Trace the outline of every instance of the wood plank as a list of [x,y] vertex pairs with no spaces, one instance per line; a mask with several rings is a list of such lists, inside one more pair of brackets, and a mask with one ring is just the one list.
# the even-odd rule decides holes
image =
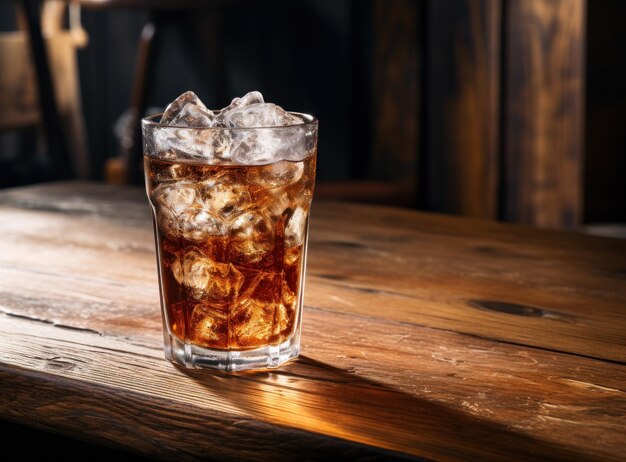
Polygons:
[[320,460],[333,453],[360,459],[374,455],[394,457],[376,447],[439,460],[506,460],[512,447],[520,461],[542,458],[581,460],[598,458],[619,460],[620,449],[626,442],[623,420],[626,414],[625,370],[623,366],[465,337],[459,334],[346,315],[308,308],[306,312],[304,358],[276,372],[230,376],[206,371],[188,371],[163,361],[159,331],[138,329],[134,339],[74,330],[24,319],[0,318],[1,406],[2,417],[78,437],[108,441],[154,456],[194,458],[213,454],[221,458],[237,456],[243,459],[293,460],[292,450]]
[[506,172],[505,184],[507,199],[504,218],[519,222],[554,228],[573,228],[581,223],[582,207],[583,118],[585,78],[584,58],[586,1],[582,0],[541,0],[531,1],[512,0],[507,3],[506,28],[506,79],[504,108]]
[[276,371],[234,376],[176,368],[162,359],[157,280],[148,206],[142,190],[76,183],[39,186],[0,193],[0,416],[75,437],[121,446],[161,458],[194,459],[204,457],[287,460],[295,457],[372,459],[411,456],[440,460],[510,460],[513,448],[517,459],[620,460],[626,441],[625,290],[626,242],[378,207],[326,203],[317,205],[313,217],[301,360]]
[[316,209],[310,246],[309,275],[316,284],[308,292],[309,302],[316,306],[366,314],[380,310],[380,316],[406,322],[452,330],[510,342],[624,362],[626,358],[626,285],[623,278],[626,265],[626,244],[624,240],[597,238],[560,232],[544,232],[533,229],[437,215],[416,214],[406,211],[337,205]]
[[422,203],[426,208],[477,217],[496,219],[498,211],[499,149],[500,54],[501,2],[497,0],[443,0],[429,2],[426,65],[427,78],[425,99],[426,111],[424,131],[426,152],[425,169],[422,175],[426,191]]

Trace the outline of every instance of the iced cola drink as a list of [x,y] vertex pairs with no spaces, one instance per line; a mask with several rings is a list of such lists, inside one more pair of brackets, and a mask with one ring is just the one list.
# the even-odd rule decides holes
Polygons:
[[309,211],[314,187],[318,122],[311,116],[285,112],[280,107],[264,102],[258,91],[234,100],[229,107],[217,112],[209,110],[189,91],[173,102],[161,117],[155,116],[143,120],[146,182],[154,217],[166,358],[189,367],[212,367],[227,370],[274,367],[298,355]]

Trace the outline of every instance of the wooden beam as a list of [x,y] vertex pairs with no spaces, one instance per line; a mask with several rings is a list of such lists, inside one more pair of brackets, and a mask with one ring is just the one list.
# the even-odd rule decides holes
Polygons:
[[585,0],[535,0],[531,1],[509,0],[505,19],[506,47],[504,118],[505,174],[504,192],[507,198],[503,217],[513,221],[553,228],[573,228],[580,224],[582,209],[583,116],[584,82]]
[[415,196],[417,177],[418,143],[418,125],[419,75],[418,68],[419,46],[418,41],[419,13],[418,2],[410,0],[373,0],[372,5],[373,52],[372,61],[373,122],[372,145],[372,178],[395,181],[402,184],[407,193],[408,202],[412,202]]
[[499,164],[498,160],[501,11],[501,2],[497,0],[441,0],[428,3],[427,54],[426,58],[427,74],[425,120],[426,171],[421,180],[427,183],[424,204],[426,208],[484,218],[496,218],[498,206],[497,196]]

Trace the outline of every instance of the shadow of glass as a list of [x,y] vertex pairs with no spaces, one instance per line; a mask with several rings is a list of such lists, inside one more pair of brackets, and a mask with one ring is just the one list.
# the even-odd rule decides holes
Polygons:
[[[332,454],[344,445],[349,454],[381,454],[386,458],[404,458],[408,455],[430,459],[511,460],[589,460],[593,458],[563,446],[534,437],[454,408],[452,404],[425,399],[306,356],[300,358],[276,370],[229,374],[208,370],[177,368],[184,374],[252,418],[273,424],[311,432],[310,443],[300,447],[303,454],[315,454],[315,458],[322,458],[325,448],[333,447]],[[331,446],[322,444],[325,440],[332,441]]]

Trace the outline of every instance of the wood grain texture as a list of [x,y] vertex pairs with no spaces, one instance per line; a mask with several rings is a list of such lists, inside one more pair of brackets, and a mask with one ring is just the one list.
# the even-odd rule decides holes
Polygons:
[[554,228],[573,228],[580,224],[582,211],[583,117],[584,106],[585,0],[510,0],[508,4],[506,19],[506,86],[504,108],[505,125],[506,187],[507,201],[505,211],[506,218],[518,222]]
[[418,29],[420,20],[418,2],[411,0],[373,0],[371,13],[373,34],[372,69],[373,113],[372,156],[371,177],[378,179],[390,180],[405,186],[406,195],[408,204],[414,200],[417,186],[418,138],[419,75],[418,68],[419,64]]
[[431,209],[477,217],[496,219],[498,211],[498,189],[500,161],[499,150],[500,56],[501,2],[497,0],[444,0],[429,2],[426,64],[427,80],[425,100],[426,104],[425,152],[427,169],[421,180],[427,183],[424,205]]
[[59,184],[5,191],[0,198],[0,417],[10,420],[167,459],[192,460],[204,457],[284,460],[338,457],[362,460],[411,457],[440,460],[620,460],[626,441],[626,242],[385,208],[331,203],[317,204],[313,210],[303,329],[303,357],[277,371],[230,376],[208,371],[191,371],[175,367],[162,359],[162,341],[152,231],[144,191],[91,184]]

